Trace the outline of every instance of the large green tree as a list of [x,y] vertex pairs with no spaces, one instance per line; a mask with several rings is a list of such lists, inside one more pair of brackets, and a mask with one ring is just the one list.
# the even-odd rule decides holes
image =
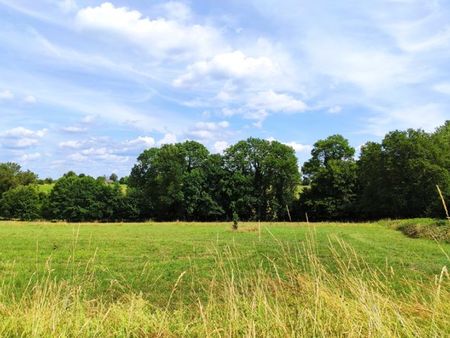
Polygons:
[[0,203],[0,214],[3,218],[12,219],[26,220],[28,221],[42,218],[42,204],[46,197],[44,194],[38,192],[35,186],[30,185],[26,186],[20,185],[3,193]]
[[359,182],[361,189],[359,200],[360,211],[361,215],[371,218],[380,218],[384,217],[403,218],[425,216],[437,216],[442,209],[436,189],[436,185],[440,186],[446,196],[449,196],[450,175],[446,166],[448,162],[448,145],[445,141],[446,135],[445,128],[441,128],[433,135],[420,130],[395,131],[387,134],[381,143],[367,143],[362,149],[359,163]]
[[59,219],[74,222],[101,220],[114,220],[118,201],[121,197],[122,192],[118,185],[108,185],[89,176],[82,175],[78,176],[71,173],[59,179],[52,190],[44,207],[46,217],[52,219]]
[[321,220],[324,219],[346,219],[351,218],[354,213],[353,209],[356,197],[357,187],[357,169],[356,162],[354,158],[355,153],[355,149],[349,145],[349,141],[340,135],[334,135],[316,142],[311,152],[312,158],[303,164],[302,171],[304,177],[304,181],[309,183],[309,188],[305,189],[301,196],[301,206],[303,211],[308,213],[311,219]]
[[224,182],[229,204],[224,206],[231,218],[233,212],[237,212],[240,219],[280,220],[287,219],[287,206],[291,205],[300,180],[300,175],[294,150],[290,147],[275,141],[271,141],[254,138],[250,138],[245,141],[241,141],[225,150],[224,157],[224,165],[228,179]]
[[37,182],[37,175],[30,171],[22,171],[21,166],[16,163],[7,162],[9,163],[0,163],[0,195],[10,189],[16,187],[20,185],[28,185]]
[[138,197],[143,218],[154,218],[160,220],[184,219],[191,220],[203,220],[213,218],[223,212],[214,197],[208,181],[211,170],[210,166],[214,163],[211,159],[208,150],[200,143],[193,141],[187,141],[182,143],[164,145],[159,148],[151,148],[143,152],[138,158],[138,162],[133,168],[129,178],[129,185]]

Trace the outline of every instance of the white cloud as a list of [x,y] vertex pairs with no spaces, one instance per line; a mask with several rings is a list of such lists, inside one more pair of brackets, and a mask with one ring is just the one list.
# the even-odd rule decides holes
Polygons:
[[14,99],[14,94],[9,90],[3,90],[1,91],[0,92],[0,100],[10,100]]
[[446,115],[446,109],[434,103],[411,106],[406,106],[398,108],[395,107],[391,109],[387,108],[385,110],[381,111],[375,116],[369,119],[368,124],[368,128],[366,131],[378,136],[384,136],[389,131],[394,129],[419,128],[428,131],[433,131],[438,126],[444,123],[447,118]]
[[166,133],[161,140],[158,141],[158,145],[171,144],[175,143],[177,142],[177,138],[175,134],[170,133]]
[[19,149],[32,147],[38,144],[40,139],[47,134],[47,129],[44,129],[35,131],[22,127],[15,127],[17,128],[10,129],[0,133],[0,140],[3,145],[9,148],[15,148]]
[[228,121],[221,121],[219,122],[200,122],[196,123],[194,127],[190,129],[187,133],[188,136],[198,140],[209,141],[222,137],[224,132],[230,125]]
[[448,82],[442,82],[444,83],[440,83],[433,86],[433,89],[438,92],[442,94],[449,95],[450,95],[450,83]]
[[156,143],[154,138],[153,137],[145,136],[140,136],[135,139],[127,141],[124,144],[127,146],[133,146],[144,147],[149,148],[154,146],[155,144]]
[[83,117],[81,121],[82,123],[89,124],[95,121],[96,117],[95,115],[87,115]]
[[67,127],[63,127],[62,130],[69,133],[81,133],[86,131],[87,129],[82,127],[76,126],[69,126]]
[[342,107],[338,105],[337,105],[330,107],[328,110],[329,113],[333,114],[337,114],[341,112],[342,111]]
[[190,8],[185,4],[181,2],[175,1],[168,1],[161,5],[161,7],[165,13],[167,18],[172,19],[176,21],[184,22],[188,21],[192,18],[193,14]]
[[58,2],[58,4],[59,8],[65,13],[71,12],[77,10],[78,7],[76,1],[74,0],[62,0]]
[[0,137],[9,137],[13,138],[28,137],[38,137],[40,138],[46,135],[48,130],[47,129],[43,129],[35,131],[22,127],[15,127],[17,128],[10,129],[3,132],[0,132]]
[[238,50],[233,52],[218,54],[208,61],[203,61],[197,62],[189,66],[186,73],[174,80],[173,84],[178,87],[183,86],[194,85],[198,83],[202,83],[206,79],[214,80],[233,79],[249,79],[253,80],[258,79],[269,78],[274,75],[278,71],[277,67],[272,60],[266,57],[251,57],[247,56],[241,51]]
[[307,109],[307,105],[303,101],[296,99],[289,95],[285,94],[280,94],[270,90],[269,91],[261,92],[251,97],[250,97],[248,105],[249,107],[257,109],[262,109],[274,112],[302,112]]
[[312,146],[307,144],[303,144],[293,141],[289,142],[285,142],[279,141],[275,138],[274,137],[270,137],[266,139],[271,142],[273,141],[277,141],[285,145],[292,147],[296,153],[309,153],[312,149],[313,148]]
[[21,155],[19,159],[21,162],[25,162],[32,161],[39,159],[42,157],[42,154],[38,152],[34,153],[26,154]]
[[[79,10],[76,17],[76,22],[81,29],[95,30],[112,33],[122,37],[146,50],[147,53],[158,59],[170,59],[206,57],[215,54],[215,51],[222,49],[222,43],[220,35],[218,31],[212,27],[195,24],[190,25],[178,20],[181,18],[174,16],[170,19],[161,17],[154,19],[144,17],[142,13],[136,10],[132,10],[126,7],[116,7],[108,2],[106,2],[96,7],[87,7]],[[181,8],[181,5],[177,5],[173,2],[172,9],[176,7]]]
[[84,144],[84,142],[80,141],[72,140],[68,140],[70,141],[64,141],[59,143],[59,147],[62,148],[77,149],[81,148]]
[[32,95],[27,95],[29,96],[24,97],[24,101],[29,104],[35,104],[37,101],[36,97]]
[[312,149],[313,148],[311,145],[298,143],[296,142],[287,142],[283,144],[290,146],[296,151],[294,152],[309,153]]
[[213,148],[217,153],[223,153],[224,150],[229,146],[228,142],[224,141],[218,141],[214,143]]

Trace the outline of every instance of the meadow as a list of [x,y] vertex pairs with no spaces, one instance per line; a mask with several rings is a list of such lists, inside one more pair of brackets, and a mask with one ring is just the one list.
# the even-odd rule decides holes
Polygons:
[[167,337],[184,336],[213,337],[248,336],[374,336],[450,336],[450,282],[447,268],[450,263],[450,244],[426,239],[412,239],[382,223],[260,223],[241,223],[238,231],[231,231],[231,223],[94,223],[78,224],[31,222],[0,222],[0,336],[99,336]]

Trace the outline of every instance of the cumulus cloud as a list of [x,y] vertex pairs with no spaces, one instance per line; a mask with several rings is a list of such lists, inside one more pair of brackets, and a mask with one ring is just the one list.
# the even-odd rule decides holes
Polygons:
[[0,133],[0,140],[3,145],[9,148],[28,148],[36,145],[40,142],[38,141],[47,134],[47,129],[44,129],[35,131],[22,127],[15,127],[17,128],[10,129]]
[[175,143],[177,142],[177,138],[175,134],[170,133],[166,133],[163,137],[163,138],[158,141],[158,145],[171,144]]
[[219,153],[223,153],[225,149],[227,149],[229,147],[229,143],[225,141],[218,141],[214,143],[213,148],[215,152]]
[[145,136],[140,136],[135,139],[126,141],[124,144],[127,146],[130,146],[135,147],[133,146],[149,148],[154,146],[156,143],[154,138],[153,137]]
[[250,97],[248,105],[249,107],[257,109],[262,109],[275,112],[302,112],[306,110],[307,106],[304,102],[289,95],[277,93],[272,90],[267,91],[258,93],[251,97]]
[[221,80],[225,79],[250,80],[272,77],[277,71],[277,66],[272,60],[266,57],[251,57],[247,56],[241,51],[237,51],[215,55],[211,60],[197,62],[189,66],[186,73],[174,80],[173,84],[178,87],[192,85],[207,80]]
[[21,155],[19,159],[20,162],[27,162],[36,160],[41,158],[42,156],[42,154],[38,152],[34,152],[36,153],[25,154]]
[[273,137],[270,137],[266,139],[269,141],[277,141],[288,146],[292,147],[296,153],[309,153],[312,149],[313,148],[312,146],[308,144],[304,144],[293,141],[289,142],[284,142],[280,141]]
[[290,146],[296,151],[294,152],[303,153],[309,153],[312,149],[313,148],[311,145],[298,143],[299,142],[287,142],[283,144]]
[[[221,40],[220,33],[214,28],[209,26],[197,24],[189,24],[179,20],[180,16],[173,15],[169,18],[160,17],[153,19],[145,17],[141,12],[124,7],[116,7],[112,3],[106,2],[96,7],[87,7],[79,10],[76,17],[76,22],[81,29],[94,30],[115,34],[122,37],[127,40],[142,48],[149,54],[158,59],[188,59],[194,57],[206,57],[214,54],[216,50],[220,50],[223,44]],[[182,8],[180,4],[172,3],[172,5],[167,5],[168,10],[174,10]],[[183,16],[187,15],[185,6]]]
[[64,127],[61,129],[65,132],[70,133],[81,133],[87,131],[87,129],[83,127],[75,126],[70,126],[66,127]]
[[68,141],[64,141],[59,143],[59,147],[61,148],[78,149],[82,147],[85,143],[81,141],[74,140],[70,140]]
[[47,129],[43,129],[35,131],[22,127],[15,127],[17,128],[10,129],[3,132],[0,132],[0,137],[7,137],[16,138],[27,137],[40,138],[46,135],[48,131]]
[[219,138],[223,137],[224,132],[230,125],[228,121],[221,121],[219,122],[200,122],[196,123],[194,127],[187,132],[187,136],[198,140],[209,141]]

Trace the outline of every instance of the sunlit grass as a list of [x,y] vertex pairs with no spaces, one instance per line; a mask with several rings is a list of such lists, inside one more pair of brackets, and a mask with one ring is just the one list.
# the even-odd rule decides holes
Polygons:
[[[422,336],[450,336],[450,280],[445,267],[449,262],[443,253],[449,250],[448,245],[406,238],[401,233],[373,224],[325,224],[308,227],[304,224],[262,225],[260,230],[257,223],[241,225],[239,232],[230,231],[230,224],[143,224],[87,225],[6,223],[0,225],[0,238],[3,244],[0,250],[0,336],[99,336],[162,336],[196,336],[200,337],[239,336],[344,336],[363,337]],[[377,250],[371,247],[387,239],[392,240]],[[420,261],[409,251],[412,247],[422,256]]]

